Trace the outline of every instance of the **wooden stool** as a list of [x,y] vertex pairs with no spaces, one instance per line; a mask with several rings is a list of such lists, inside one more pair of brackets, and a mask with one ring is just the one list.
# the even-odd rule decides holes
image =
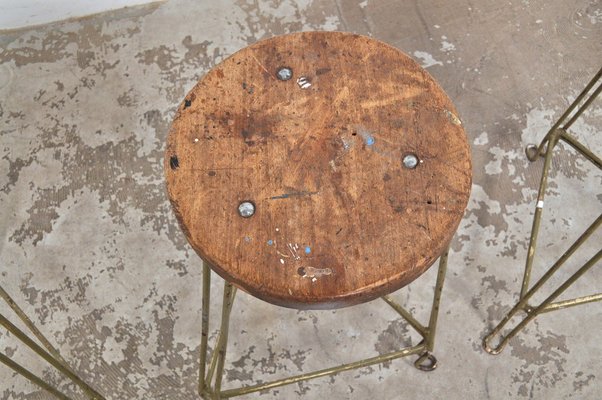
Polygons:
[[[471,187],[471,165],[469,147],[455,107],[431,76],[410,58],[393,47],[367,37],[340,32],[306,32],[282,36],[258,42],[232,55],[205,75],[180,104],[169,134],[165,159],[166,178],[169,197],[186,238],[205,263],[203,273],[202,336],[199,392],[203,397],[226,398],[417,354],[417,367],[430,371],[437,363],[432,354],[438,309],[445,272],[448,246],[463,215]],[[268,383],[222,391],[221,387],[230,313],[237,288],[273,304],[298,309],[326,309],[349,306],[382,297],[425,338],[420,344],[389,354]],[[425,327],[386,295],[406,285],[427,270],[441,256],[430,323]],[[208,371],[206,367],[210,271],[207,265],[226,280],[220,333]]]

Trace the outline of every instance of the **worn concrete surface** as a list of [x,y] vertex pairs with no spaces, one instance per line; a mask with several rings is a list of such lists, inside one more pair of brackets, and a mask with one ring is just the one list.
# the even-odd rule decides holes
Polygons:
[[[196,399],[200,316],[200,262],[180,233],[165,196],[162,163],[165,135],[177,104],[203,73],[229,54],[263,37],[300,30],[343,30],[366,34],[387,42],[412,55],[441,83],[458,107],[474,152],[473,196],[450,255],[450,270],[444,291],[436,353],[441,365],[434,373],[418,372],[406,359],[278,389],[246,398],[365,399],[453,399],[599,399],[602,392],[602,350],[598,342],[602,325],[602,308],[599,303],[541,316],[497,358],[484,353],[479,345],[483,335],[517,299],[541,163],[529,164],[523,155],[524,145],[539,139],[600,66],[602,51],[602,7],[599,1],[419,1],[234,0],[230,1],[173,1],[0,35],[0,281],[88,382],[111,399]],[[415,338],[395,314],[378,302],[335,311],[300,312],[274,307],[241,293],[234,308],[226,373],[228,387],[303,371],[390,350]],[[601,173],[562,145],[553,166],[535,275],[559,255],[602,209]],[[0,333],[0,350],[35,370],[77,398],[81,398],[70,383],[39,361],[3,329]],[[0,366],[0,399],[46,399],[51,396]],[[395,296],[424,318],[428,309],[435,268]],[[575,126],[576,135],[601,153],[602,106],[598,101]],[[601,269],[595,267],[571,294],[600,292]],[[602,233],[598,233],[568,267],[568,272],[600,247]],[[221,281],[213,279],[215,299],[220,299]],[[0,311],[15,320],[7,305]]]

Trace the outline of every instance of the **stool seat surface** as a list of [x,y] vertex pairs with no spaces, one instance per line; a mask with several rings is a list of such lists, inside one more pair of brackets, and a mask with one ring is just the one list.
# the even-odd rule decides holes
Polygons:
[[[447,247],[462,218],[471,187],[471,157],[465,134],[455,107],[433,78],[406,54],[386,44],[363,36],[337,32],[304,32],[263,40],[235,53],[208,72],[188,94],[178,109],[168,135],[165,164],[168,194],[181,227],[193,248],[218,274],[250,294],[274,304],[301,309],[334,308],[365,302],[403,287],[427,270]],[[256,211],[249,217],[241,217],[238,204],[245,201],[253,202]],[[277,74],[284,67],[290,68],[292,77],[283,81]],[[413,154],[419,162],[413,169],[411,163]]]

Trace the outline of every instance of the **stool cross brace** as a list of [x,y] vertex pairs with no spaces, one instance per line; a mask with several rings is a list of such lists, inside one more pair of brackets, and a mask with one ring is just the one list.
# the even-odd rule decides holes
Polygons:
[[440,302],[447,267],[448,249],[440,257],[431,311],[428,325],[424,326],[419,322],[406,310],[387,296],[381,298],[414,328],[424,339],[416,345],[403,348],[393,352],[353,362],[269,382],[234,389],[222,390],[223,373],[227,346],[230,315],[237,289],[230,283],[226,281],[224,287],[221,321],[221,326],[216,339],[216,344],[209,363],[207,363],[209,324],[210,280],[211,271],[209,266],[203,261],[202,286],[202,321],[200,355],[199,382],[198,389],[200,396],[205,399],[223,399],[247,394],[325,376],[389,361],[399,358],[414,355],[419,356],[414,363],[415,367],[423,371],[433,371],[437,365],[437,360],[433,354],[435,336]]

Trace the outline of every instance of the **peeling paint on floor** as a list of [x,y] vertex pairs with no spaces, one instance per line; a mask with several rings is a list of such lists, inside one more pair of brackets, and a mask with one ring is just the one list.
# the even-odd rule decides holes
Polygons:
[[[44,331],[81,376],[110,399],[196,399],[200,331],[201,263],[180,231],[165,195],[162,159],[167,128],[179,107],[194,107],[194,99],[182,99],[205,72],[238,49],[270,35],[313,29],[354,31],[382,40],[416,58],[438,81],[453,100],[472,147],[474,171],[473,195],[450,252],[448,278],[444,289],[435,352],[440,364],[433,374],[415,370],[408,358],[240,398],[398,399],[401,386],[406,398],[519,399],[595,399],[602,388],[602,354],[597,333],[602,329],[601,309],[596,303],[538,317],[500,356],[487,356],[479,345],[484,334],[516,302],[542,163],[526,161],[524,146],[537,142],[600,67],[593,55],[602,53],[600,2],[589,0],[553,3],[537,0],[499,4],[490,0],[443,2],[280,0],[200,2],[174,0],[29,29],[0,33],[0,245],[2,285]],[[375,302],[341,310],[304,312],[275,307],[240,292],[234,306],[231,326],[232,338],[226,361],[226,387],[304,372],[391,351],[420,339],[392,311]],[[553,262],[600,211],[602,174],[562,144],[553,163],[534,275]],[[295,274],[303,261],[320,256],[318,244],[308,237],[285,240],[286,224],[280,224],[264,236],[266,251],[273,251],[278,272]],[[433,269],[393,297],[426,322],[436,273]],[[73,387],[0,329],[0,350],[29,366],[75,397]],[[602,151],[602,105],[598,102],[572,127],[576,135],[591,148]],[[47,399],[47,394],[0,366],[0,399]],[[595,269],[567,296],[600,292],[601,270]],[[571,263],[563,277],[591,254],[602,240],[599,233]],[[283,190],[281,201],[310,201],[312,193],[296,194]],[[248,81],[237,95],[256,96],[259,90]],[[222,282],[214,273],[212,296],[221,297]],[[338,279],[335,275],[316,276],[315,289],[322,279]],[[311,96],[318,80],[301,93]],[[211,316],[219,315],[218,303],[212,303]],[[382,152],[385,145],[378,141],[371,147]],[[298,261],[293,261],[288,242],[293,246]],[[210,346],[218,334],[212,325]],[[357,142],[369,145],[367,137],[359,136]],[[0,311],[14,320],[6,305]],[[338,158],[328,167],[336,173]]]

